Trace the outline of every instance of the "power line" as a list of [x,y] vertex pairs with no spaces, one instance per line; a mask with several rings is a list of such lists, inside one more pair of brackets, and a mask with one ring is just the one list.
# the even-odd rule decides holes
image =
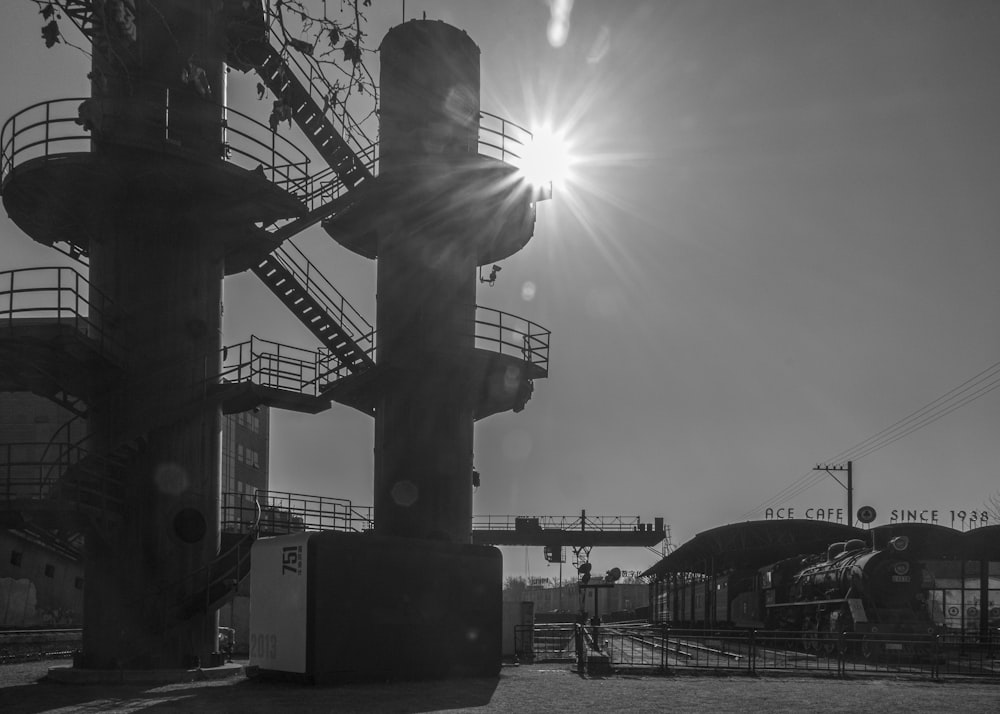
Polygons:
[[1000,380],[998,380],[982,389],[968,398],[921,421],[907,430],[870,447],[857,455],[854,460],[862,458],[927,425],[949,414],[953,411],[972,402],[999,387],[1000,387]]
[[[1000,362],[997,362],[931,402],[852,447],[839,453],[827,462],[836,462],[852,459],[856,460],[896,440],[978,398],[1000,385]],[[988,379],[994,380],[978,387],[978,391],[964,398],[959,403],[954,404],[955,399]]]
[[[1000,360],[969,379],[915,411],[848,449],[842,451],[824,463],[835,463],[849,460],[856,461],[877,451],[997,389],[1000,385]],[[812,471],[799,477],[776,494],[742,516],[745,519],[766,509],[783,504],[824,480],[822,472]]]

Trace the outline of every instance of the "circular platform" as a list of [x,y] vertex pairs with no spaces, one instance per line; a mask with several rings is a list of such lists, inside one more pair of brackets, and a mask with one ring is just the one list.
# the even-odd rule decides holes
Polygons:
[[377,259],[380,236],[388,232],[418,226],[449,236],[457,234],[476,244],[478,266],[502,261],[522,249],[534,234],[535,209],[532,190],[513,166],[491,157],[476,155],[425,158],[408,170],[397,172],[392,177],[385,172],[374,178],[349,209],[322,225],[339,244],[369,259]]
[[[3,203],[12,220],[33,239],[47,246],[62,240],[86,250],[91,240],[100,239],[102,226],[130,216],[154,220],[156,215],[173,215],[181,210],[209,230],[204,233],[223,243],[226,254],[248,251],[261,257],[274,248],[253,229],[256,222],[268,223],[304,214],[305,208],[299,200],[261,175],[224,161],[198,160],[178,152],[156,151],[131,147],[111,147],[98,153],[75,152],[36,157],[16,166],[4,177]],[[252,259],[241,258],[243,270]]]

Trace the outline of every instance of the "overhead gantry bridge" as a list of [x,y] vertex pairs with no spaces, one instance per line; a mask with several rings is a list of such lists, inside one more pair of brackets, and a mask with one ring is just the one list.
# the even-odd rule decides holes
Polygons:
[[[662,517],[656,517],[652,523],[643,521],[639,516],[588,516],[585,511],[578,516],[511,516],[473,515],[473,542],[480,545],[569,547],[579,549],[595,547],[652,547],[667,538],[667,530]],[[259,516],[261,533],[271,535],[298,532],[336,530],[352,532],[366,532],[372,529],[373,519],[371,506],[357,506],[347,499],[274,491],[257,491],[254,500],[235,499],[225,507],[223,518],[224,527],[231,530],[246,530]]]
[[578,549],[596,547],[652,547],[664,540],[666,535],[663,517],[656,517],[652,523],[642,521],[640,517],[614,516],[588,516],[584,510],[578,517],[550,516],[473,516],[473,542],[481,545],[516,546],[569,547]]

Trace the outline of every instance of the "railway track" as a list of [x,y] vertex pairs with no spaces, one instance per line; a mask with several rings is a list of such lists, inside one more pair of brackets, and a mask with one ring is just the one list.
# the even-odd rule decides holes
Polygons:
[[603,651],[611,657],[613,663],[628,666],[680,666],[694,665],[727,668],[739,667],[741,662],[746,657],[743,653],[731,651],[724,648],[694,643],[681,638],[664,640],[661,634],[653,630],[646,633],[611,627],[603,627],[598,637],[598,643]]
[[74,651],[80,649],[82,642],[82,628],[35,628],[34,629],[0,630],[0,664],[4,664],[50,658],[71,657]]

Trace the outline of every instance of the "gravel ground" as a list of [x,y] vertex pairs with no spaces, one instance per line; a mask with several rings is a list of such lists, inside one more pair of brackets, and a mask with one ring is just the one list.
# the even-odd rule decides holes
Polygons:
[[668,677],[646,676],[613,676],[605,678],[581,678],[567,664],[505,667],[499,678],[329,687],[316,687],[249,680],[243,677],[163,686],[135,685],[69,685],[43,681],[48,667],[67,664],[63,660],[0,666],[0,710],[3,714],[96,712],[275,713],[286,712],[517,712],[677,712],[767,712],[771,714],[814,712],[871,712],[878,714],[925,712],[1000,713],[1000,682],[974,681],[937,682],[863,678],[842,680],[812,677],[679,675]]

